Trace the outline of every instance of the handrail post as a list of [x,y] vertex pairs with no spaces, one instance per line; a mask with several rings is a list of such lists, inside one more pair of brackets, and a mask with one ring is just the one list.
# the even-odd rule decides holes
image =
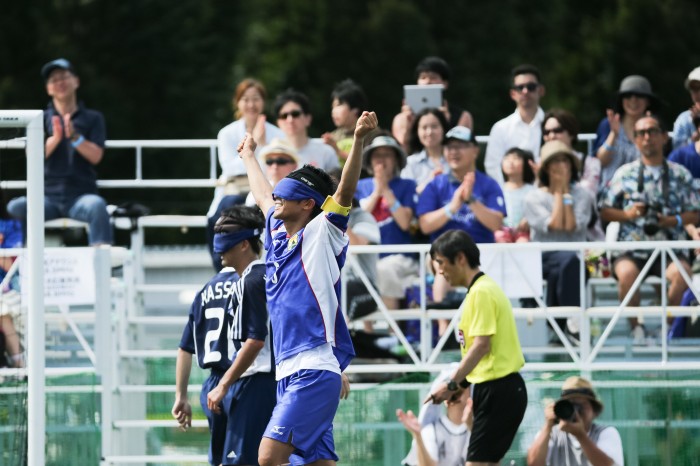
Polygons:
[[135,179],[138,180],[142,180],[143,178],[143,160],[142,147],[141,145],[137,145],[135,149],[136,149],[136,165],[135,169],[136,169]]

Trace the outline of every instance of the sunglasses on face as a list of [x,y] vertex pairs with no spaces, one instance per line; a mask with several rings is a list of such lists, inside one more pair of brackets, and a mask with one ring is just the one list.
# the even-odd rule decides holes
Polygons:
[[295,161],[285,158],[270,158],[272,159],[268,159],[264,162],[269,166],[274,165],[280,165],[282,166],[295,163],[293,162]]
[[303,112],[299,110],[292,110],[292,111],[281,113],[277,117],[281,120],[285,120],[290,116],[295,119],[303,115]]
[[659,135],[663,132],[660,128],[656,127],[651,128],[639,130],[635,130],[634,133],[635,137],[654,136]]
[[543,136],[547,136],[550,134],[560,134],[564,132],[566,130],[565,129],[561,127],[557,127],[555,128],[547,129],[543,130]]
[[530,83],[515,85],[512,86],[512,89],[518,92],[523,92],[526,88],[529,92],[533,92],[538,89],[539,85],[540,84],[536,83],[530,82]]

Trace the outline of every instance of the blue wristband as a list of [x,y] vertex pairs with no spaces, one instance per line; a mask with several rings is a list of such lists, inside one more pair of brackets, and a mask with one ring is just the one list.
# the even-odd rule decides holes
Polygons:
[[75,148],[76,148],[85,141],[85,137],[82,135],[80,135],[79,138],[74,141],[71,142],[71,145]]
[[601,147],[605,150],[607,151],[611,151],[615,149],[614,148],[613,146],[606,143],[603,143]]
[[389,209],[392,214],[394,213],[402,206],[400,202],[399,202],[397,198],[395,201]]
[[445,205],[443,209],[444,212],[448,219],[452,219],[454,215],[454,214],[449,207],[449,205]]
[[680,229],[683,225],[683,222],[682,217],[678,214],[676,214],[675,216],[677,223],[677,225]]

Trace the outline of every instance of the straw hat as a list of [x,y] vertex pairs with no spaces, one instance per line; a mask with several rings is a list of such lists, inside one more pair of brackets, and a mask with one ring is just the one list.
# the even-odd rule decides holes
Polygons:
[[572,376],[565,381],[562,387],[560,399],[570,399],[576,397],[584,397],[589,399],[594,410],[598,415],[603,409],[603,403],[598,398],[591,383],[587,380],[579,376]]

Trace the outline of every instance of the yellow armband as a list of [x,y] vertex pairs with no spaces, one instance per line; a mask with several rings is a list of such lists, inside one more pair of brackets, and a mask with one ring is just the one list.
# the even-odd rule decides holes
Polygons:
[[335,201],[332,196],[327,196],[321,208],[324,212],[335,213],[344,216],[348,216],[351,209],[351,207],[346,207],[342,206]]

